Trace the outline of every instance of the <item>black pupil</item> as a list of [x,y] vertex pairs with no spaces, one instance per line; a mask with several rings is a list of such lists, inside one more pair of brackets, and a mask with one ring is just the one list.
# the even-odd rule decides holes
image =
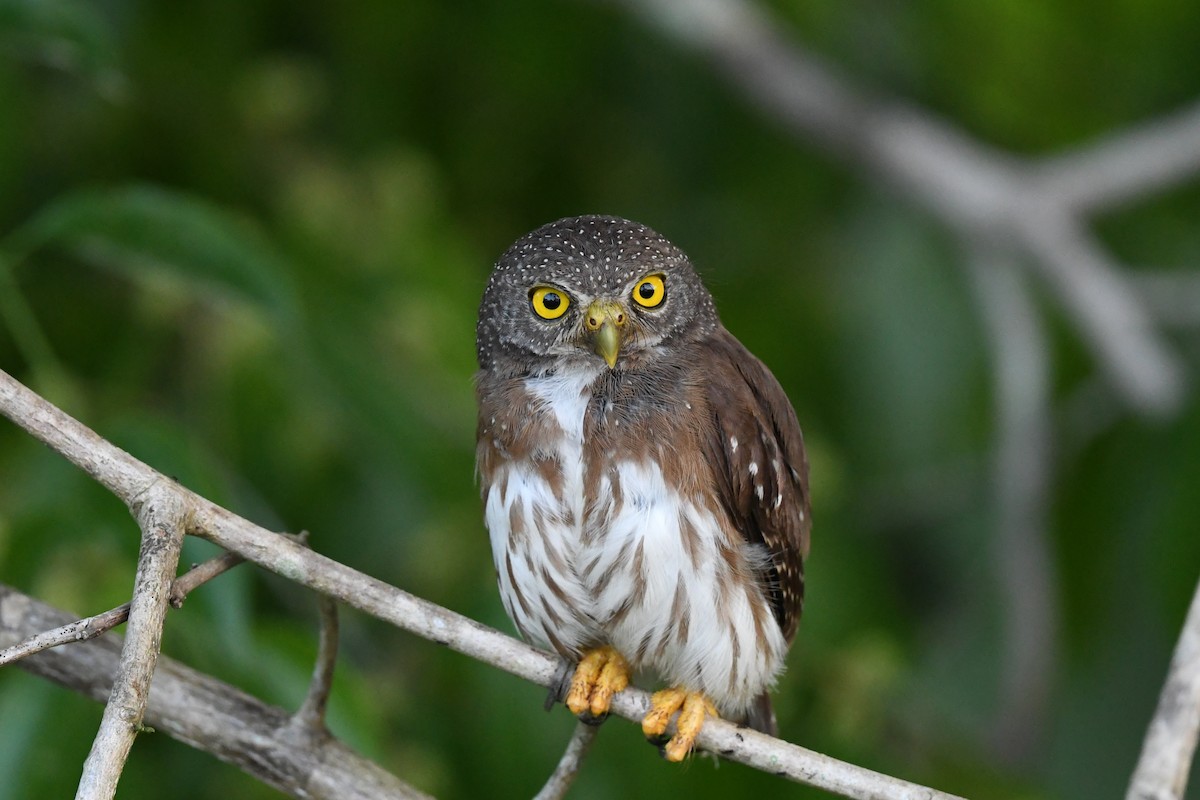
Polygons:
[[548,292],[543,295],[542,301],[545,308],[552,311],[558,309],[562,303],[561,297],[556,292]]
[[639,293],[642,298],[648,300],[654,296],[656,289],[654,285],[650,282],[644,282],[639,287]]

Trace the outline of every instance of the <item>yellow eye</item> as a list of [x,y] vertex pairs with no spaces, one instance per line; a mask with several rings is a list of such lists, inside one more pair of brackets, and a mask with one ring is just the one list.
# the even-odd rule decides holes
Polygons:
[[569,299],[565,292],[550,286],[540,286],[533,289],[530,295],[531,303],[536,314],[543,319],[552,320],[561,317],[566,311],[570,303]]
[[665,285],[663,275],[654,274],[644,278],[633,288],[632,297],[636,303],[646,308],[653,308],[661,304],[665,297]]

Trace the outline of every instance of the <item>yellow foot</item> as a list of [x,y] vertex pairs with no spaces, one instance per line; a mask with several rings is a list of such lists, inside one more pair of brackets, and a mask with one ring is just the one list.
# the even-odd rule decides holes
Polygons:
[[629,685],[629,665],[621,654],[609,645],[586,652],[577,666],[565,702],[572,713],[585,719],[602,720],[608,714],[613,696]]
[[702,693],[689,691],[675,687],[658,691],[652,695],[650,709],[643,719],[642,726],[644,735],[653,741],[663,738],[672,716],[679,711],[675,734],[661,750],[667,761],[681,762],[691,750],[707,715],[719,716],[714,704]]

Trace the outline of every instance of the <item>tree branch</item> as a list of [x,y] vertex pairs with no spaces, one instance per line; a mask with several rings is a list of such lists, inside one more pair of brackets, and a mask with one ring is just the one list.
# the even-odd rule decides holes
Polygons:
[[105,800],[113,797],[129,751],[142,725],[151,683],[158,657],[171,583],[176,571],[184,537],[186,512],[181,495],[166,484],[164,479],[137,498],[137,514],[142,540],[125,641],[113,687],[91,750],[85,762],[76,800]]
[[1165,347],[1152,332],[1153,320],[1141,295],[1090,233],[1058,208],[1030,198],[1020,212],[1023,218],[1019,233],[1028,253],[1037,259],[1050,285],[1057,290],[1065,308],[1075,320],[1078,334],[1096,352],[1104,352],[1107,358],[1100,360],[1111,382],[1126,399],[1145,411],[1164,413],[1175,410],[1183,394],[1184,384],[1180,367],[1173,358],[1165,358]]
[[[330,736],[300,742],[290,731],[291,716],[286,710],[268,705],[238,689],[162,655],[151,685],[145,719],[150,726],[188,745],[211,754],[284,793],[308,800],[398,800],[427,797]],[[112,635],[41,653],[20,662],[23,669],[102,702],[109,696],[122,645],[119,635]],[[72,616],[0,584],[0,646],[25,638],[36,631],[61,624]]]
[[333,676],[337,657],[339,628],[337,603],[325,595],[318,595],[320,625],[317,656],[310,685],[304,701],[294,716],[296,722],[311,732],[321,733],[325,732],[325,719],[327,703],[332,689]]
[[46,650],[66,644],[91,640],[124,623],[128,618],[131,603],[125,603],[118,607],[92,616],[76,620],[52,630],[41,631],[0,651],[0,667]]
[[235,553],[223,553],[194,566],[185,573],[173,580],[169,596],[169,601],[172,607],[176,609],[181,608],[188,595],[198,587],[222,574],[235,566],[243,563],[245,559]]
[[1043,191],[1056,195],[1065,206],[1081,213],[1103,211],[1171,187],[1200,172],[1200,102],[1174,113],[1111,135],[1096,143],[1044,161],[1038,167]]
[[[547,688],[555,682],[560,660],[454,612],[400,590],[310,550],[289,537],[272,533],[168,480],[159,473],[108,442],[0,370],[0,412],[76,464],[84,465],[98,482],[125,500],[124,493],[136,498],[144,488],[157,485],[173,490],[191,513],[187,532],[207,539],[271,571],[410,632]],[[719,719],[708,720],[697,740],[698,746],[733,761],[851,798],[946,800],[952,796],[825,756]],[[649,694],[632,687],[614,698],[613,713],[639,723],[649,707]]]
[[567,747],[555,769],[541,790],[535,796],[534,800],[560,800],[564,797],[577,776],[582,764],[600,729],[599,725],[582,722],[577,723]]
[[1054,587],[1054,568],[1048,533],[1049,497],[1052,440],[1050,374],[1044,331],[1018,268],[1007,255],[982,245],[970,256],[971,272],[993,354],[997,441],[993,470],[995,512],[998,523],[993,545],[1004,602],[1004,650],[1000,710],[993,734],[994,745],[1008,761],[1018,762],[1038,746],[1039,732],[1045,729],[1046,704],[1051,695],[1058,640],[1058,611]]
[[1180,800],[1186,787],[1188,775],[1200,732],[1200,585],[1198,585],[1173,656],[1157,708],[1146,735],[1141,753],[1126,796],[1126,800]]
[[971,245],[981,236],[1021,257],[1045,275],[1108,377],[1126,403],[1143,414],[1162,415],[1177,410],[1183,395],[1183,370],[1179,360],[1153,326],[1139,296],[1093,247],[1081,246],[1079,214],[1182,180],[1200,170],[1200,106],[1146,125],[1078,153],[1043,162],[1013,157],[991,148],[921,109],[861,91],[823,61],[785,38],[770,15],[746,0],[613,0],[643,18],[671,38],[701,52],[766,115],[872,178],[893,186],[922,205]]
[[[131,603],[126,603],[102,613],[77,620],[52,630],[43,631],[0,651],[0,667],[45,650],[65,644],[89,640],[100,636],[128,620]],[[195,566],[172,582],[167,602],[174,608],[180,608],[189,593],[199,586],[245,560],[232,553],[225,553]]]

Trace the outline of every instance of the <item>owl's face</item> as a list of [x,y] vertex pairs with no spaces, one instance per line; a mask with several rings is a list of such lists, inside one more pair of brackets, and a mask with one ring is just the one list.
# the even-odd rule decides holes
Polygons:
[[477,329],[477,354],[481,369],[533,373],[575,364],[606,364],[610,370],[627,368],[655,358],[663,344],[709,335],[719,325],[712,300],[684,253],[651,229],[616,217],[586,216],[557,220],[522,237],[507,250],[495,266],[483,295]]

